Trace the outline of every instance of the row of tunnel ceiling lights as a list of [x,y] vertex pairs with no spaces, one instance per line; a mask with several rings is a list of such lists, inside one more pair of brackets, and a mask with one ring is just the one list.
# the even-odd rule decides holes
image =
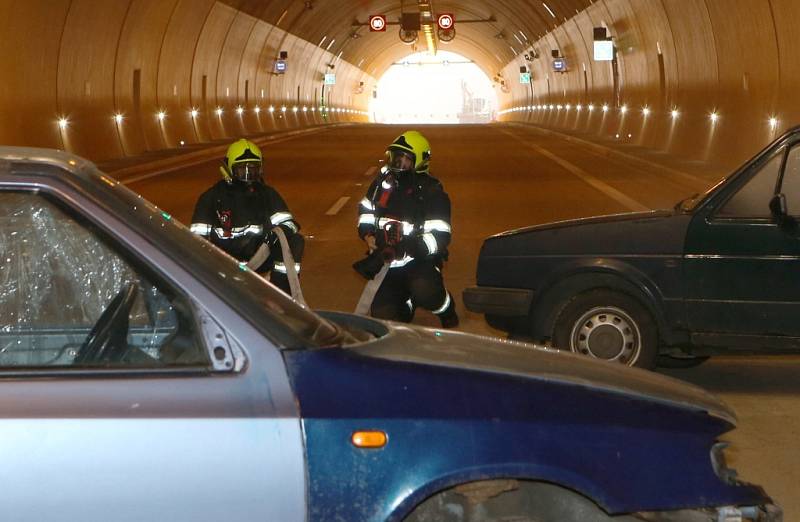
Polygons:
[[[274,113],[276,110],[285,113],[290,110],[294,113],[301,112],[316,112],[317,110],[321,113],[328,112],[336,113],[355,114],[363,116],[369,115],[367,112],[353,109],[339,108],[315,107],[301,106],[303,107],[294,106],[290,109],[285,106],[276,109],[273,105],[265,109],[270,113]],[[64,117],[59,117],[56,122],[61,129],[66,129],[70,123],[68,118]],[[117,113],[111,117],[117,124],[121,124],[126,119],[123,113]],[[167,116],[166,110],[156,112],[155,117],[159,122],[163,122]],[[201,114],[198,109],[193,108],[188,113],[193,120]],[[220,117],[225,113],[224,108],[218,107],[213,112]],[[239,106],[234,111],[241,117],[246,111],[243,107]],[[261,114],[262,110],[258,105],[251,110],[257,115]]]
[[[580,104],[573,105],[569,104],[546,104],[542,105],[533,105],[516,107],[500,111],[500,114],[505,114],[510,112],[514,112],[554,110],[564,110],[568,111],[574,108],[578,112],[583,110],[584,106]],[[720,116],[717,111],[713,111],[708,114],[710,122],[715,123],[719,120]],[[776,116],[770,116],[768,120],[769,125],[773,128],[777,127],[779,121]],[[641,108],[641,113],[643,117],[647,117],[653,112],[650,108],[646,106]],[[672,119],[676,119],[680,116],[680,112],[677,108],[673,108],[669,113]],[[626,105],[622,105],[618,110],[620,114],[626,114],[630,110]],[[603,113],[609,112],[610,108],[608,104],[604,104],[599,107]],[[594,111],[597,107],[593,104],[588,104],[584,107],[590,112]]]

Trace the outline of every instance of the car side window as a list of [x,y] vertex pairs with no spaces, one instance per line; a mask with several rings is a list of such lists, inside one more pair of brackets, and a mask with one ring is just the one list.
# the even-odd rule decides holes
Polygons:
[[784,194],[786,199],[788,214],[795,217],[800,217],[800,145],[791,149],[788,155],[781,186],[780,192]]
[[771,218],[771,213],[769,207],[770,200],[774,194],[777,183],[783,156],[784,148],[766,162],[756,174],[728,200],[718,212],[716,217],[725,218]]
[[0,192],[0,350],[0,370],[66,367],[150,368],[207,365],[208,359],[188,304],[165,284],[154,280],[145,267],[138,268],[116,250],[96,227],[76,219],[38,192]]

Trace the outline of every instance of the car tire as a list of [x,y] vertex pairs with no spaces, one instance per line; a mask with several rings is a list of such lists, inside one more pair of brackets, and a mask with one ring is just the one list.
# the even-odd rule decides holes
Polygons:
[[615,363],[650,369],[655,368],[658,351],[658,334],[656,325],[651,315],[642,303],[629,295],[608,289],[595,289],[572,297],[563,305],[555,320],[552,339],[555,347]]
[[668,355],[659,355],[657,359],[657,366],[672,369],[688,369],[696,367],[702,364],[710,358],[707,356],[698,356],[676,357]]

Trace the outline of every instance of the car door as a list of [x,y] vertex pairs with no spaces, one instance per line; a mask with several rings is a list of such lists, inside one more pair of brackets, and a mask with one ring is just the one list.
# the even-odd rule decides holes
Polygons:
[[146,245],[110,215],[103,215],[78,195],[16,183],[13,187],[0,179],[0,479],[2,484],[4,520],[146,521],[305,520],[305,470],[299,418],[279,351],[230,315],[222,300],[192,282],[192,275],[158,252],[137,251],[132,244]]
[[776,348],[791,347],[798,344],[787,338],[800,336],[800,251],[800,237],[796,227],[781,226],[772,215],[769,206],[774,194],[785,191],[790,212],[800,217],[800,147],[793,144],[781,144],[754,163],[697,212],[690,226],[686,242],[685,256],[688,287],[687,307],[690,329],[699,336],[695,341],[741,348]]

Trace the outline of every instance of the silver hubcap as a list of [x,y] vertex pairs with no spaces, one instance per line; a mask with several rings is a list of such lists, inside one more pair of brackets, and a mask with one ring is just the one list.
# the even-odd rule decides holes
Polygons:
[[571,351],[601,359],[633,366],[641,353],[641,338],[637,323],[627,313],[616,307],[605,306],[591,309],[583,314],[574,325],[570,337],[570,347]]

